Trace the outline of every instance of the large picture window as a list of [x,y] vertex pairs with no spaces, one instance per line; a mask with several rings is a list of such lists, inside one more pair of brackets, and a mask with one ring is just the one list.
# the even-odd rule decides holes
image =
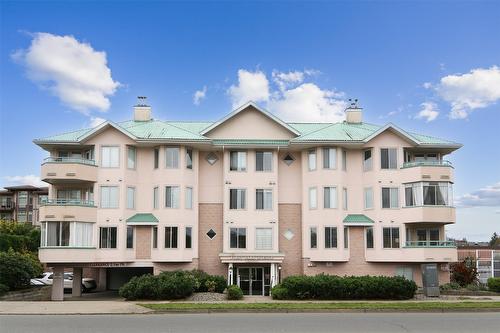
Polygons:
[[381,169],[397,169],[397,148],[383,148],[380,150],[381,154]]
[[256,249],[259,250],[271,250],[272,248],[272,228],[256,228]]
[[165,191],[165,207],[168,208],[179,208],[179,200],[180,190],[178,186],[166,186]]
[[101,186],[100,200],[100,204],[101,208],[118,208],[119,204],[119,190],[118,186]]
[[324,208],[337,208],[337,188],[335,187],[324,187]]
[[400,246],[399,228],[383,228],[383,247],[386,248],[399,248]]
[[453,195],[452,184],[448,182],[417,182],[415,183],[405,184],[405,206],[409,207],[426,205],[433,206],[453,206]]
[[389,188],[383,187],[382,190],[382,208],[399,208],[399,189],[397,188]]
[[179,168],[179,148],[177,147],[167,147],[166,150],[166,168],[171,169],[175,169]]
[[41,222],[41,246],[44,247],[92,247],[93,223],[58,221],[52,222]]
[[117,246],[117,227],[101,227],[100,230],[99,247],[102,248],[116,248]]
[[106,168],[117,168],[120,166],[119,159],[119,147],[115,146],[103,146],[101,149],[101,167]]

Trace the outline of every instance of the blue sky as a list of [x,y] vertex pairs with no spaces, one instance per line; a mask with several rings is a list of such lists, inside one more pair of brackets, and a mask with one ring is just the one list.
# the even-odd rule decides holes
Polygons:
[[[463,148],[448,157],[456,166],[454,194],[463,208],[457,209],[457,224],[448,228],[451,236],[485,240],[494,231],[500,232],[500,156],[499,152],[500,92],[500,37],[499,2],[323,2],[311,3],[289,2],[223,2],[197,3],[91,1],[83,2],[16,2],[2,1],[1,6],[1,64],[0,185],[37,180],[40,162],[46,154],[32,143],[32,139],[87,126],[101,118],[117,121],[129,119],[137,95],[147,95],[155,117],[162,119],[216,120],[243,99],[252,98],[286,120],[337,120],[347,98],[360,98],[366,121],[378,124],[392,122],[406,129],[450,139],[464,144]],[[64,65],[54,64],[54,59],[64,59]]]

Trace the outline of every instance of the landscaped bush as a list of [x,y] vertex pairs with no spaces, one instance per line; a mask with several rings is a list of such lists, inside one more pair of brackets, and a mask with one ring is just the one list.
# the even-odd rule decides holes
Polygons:
[[5,252],[12,248],[15,252],[36,252],[38,249],[40,241],[40,230],[30,224],[5,221],[0,221],[0,251]]
[[42,266],[38,260],[33,254],[16,252],[11,249],[6,252],[0,252],[0,284],[7,286],[10,290],[14,290],[26,288],[30,287],[30,279],[42,273]]
[[0,284],[0,296],[4,295],[5,293],[9,291],[9,287],[3,284]]
[[213,276],[198,270],[194,271],[179,271],[163,272],[155,276],[150,274],[134,277],[128,282],[120,288],[119,292],[120,296],[128,300],[145,299],[160,299],[164,300],[173,299],[180,299],[190,296],[193,292],[206,291],[213,291],[222,293],[226,286],[225,278],[218,276]]
[[487,279],[487,284],[490,291],[499,292],[500,292],[500,277],[492,278],[494,277]]
[[465,259],[464,261],[456,263],[450,264],[451,276],[451,281],[459,284],[463,287],[477,282],[477,278],[478,274],[477,270],[473,261],[469,259]]
[[241,300],[243,297],[243,292],[239,286],[235,285],[230,285],[232,286],[227,287],[227,299],[230,300]]
[[413,297],[417,289],[417,284],[402,277],[368,276],[348,276],[342,277],[331,275],[320,274],[315,276],[291,276],[284,279],[281,284],[274,287],[271,292],[274,299],[316,299],[323,300],[346,299],[409,299]]
[[455,282],[449,282],[451,283],[447,283],[440,286],[440,290],[442,291],[455,290],[459,290],[461,288],[460,284],[459,284]]

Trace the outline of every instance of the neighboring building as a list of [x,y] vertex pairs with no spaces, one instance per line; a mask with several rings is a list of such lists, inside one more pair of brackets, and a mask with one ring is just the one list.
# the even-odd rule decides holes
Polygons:
[[[39,252],[40,260],[58,271],[72,266],[79,275],[82,268],[98,268],[96,275],[102,287],[115,289],[133,275],[167,270],[199,268],[212,274],[226,275],[230,283],[239,284],[246,294],[264,295],[282,278],[293,274],[382,275],[402,275],[421,284],[420,264],[437,263],[441,282],[449,281],[448,263],[457,261],[457,251],[453,243],[446,240],[445,225],[455,223],[455,209],[452,204],[453,167],[442,158],[462,146],[450,141],[405,131],[392,124],[378,126],[362,122],[362,109],[353,104],[346,111],[346,121],[339,123],[287,123],[249,102],[217,122],[163,121],[151,119],[151,107],[142,103],[134,108],[134,120],[117,123],[108,121],[94,128],[75,131],[33,141],[51,154],[42,164],[41,179],[51,184],[47,204],[41,207],[42,245]],[[54,288],[54,300],[63,297],[60,288]]]
[[481,283],[487,283],[488,278],[493,277],[500,277],[500,248],[494,248],[487,246],[466,246],[458,248],[458,261],[463,261],[467,259],[472,260],[476,266],[478,273],[478,278]]
[[22,223],[30,223],[34,225],[39,225],[39,209],[40,203],[48,197],[48,187],[37,187],[29,185],[21,185],[19,186],[10,186],[0,190],[0,220],[15,221]]

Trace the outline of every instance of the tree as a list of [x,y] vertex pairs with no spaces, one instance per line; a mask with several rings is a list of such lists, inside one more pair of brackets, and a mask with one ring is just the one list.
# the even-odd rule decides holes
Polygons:
[[450,266],[451,274],[451,281],[459,284],[463,287],[473,283],[477,282],[478,273],[474,261],[470,258],[466,258],[464,261],[451,264]]
[[37,252],[40,242],[40,230],[30,224],[5,221],[0,221],[0,251],[6,252],[11,248],[17,252]]
[[491,247],[500,246],[500,239],[499,235],[495,232],[494,232],[489,243],[489,244]]

